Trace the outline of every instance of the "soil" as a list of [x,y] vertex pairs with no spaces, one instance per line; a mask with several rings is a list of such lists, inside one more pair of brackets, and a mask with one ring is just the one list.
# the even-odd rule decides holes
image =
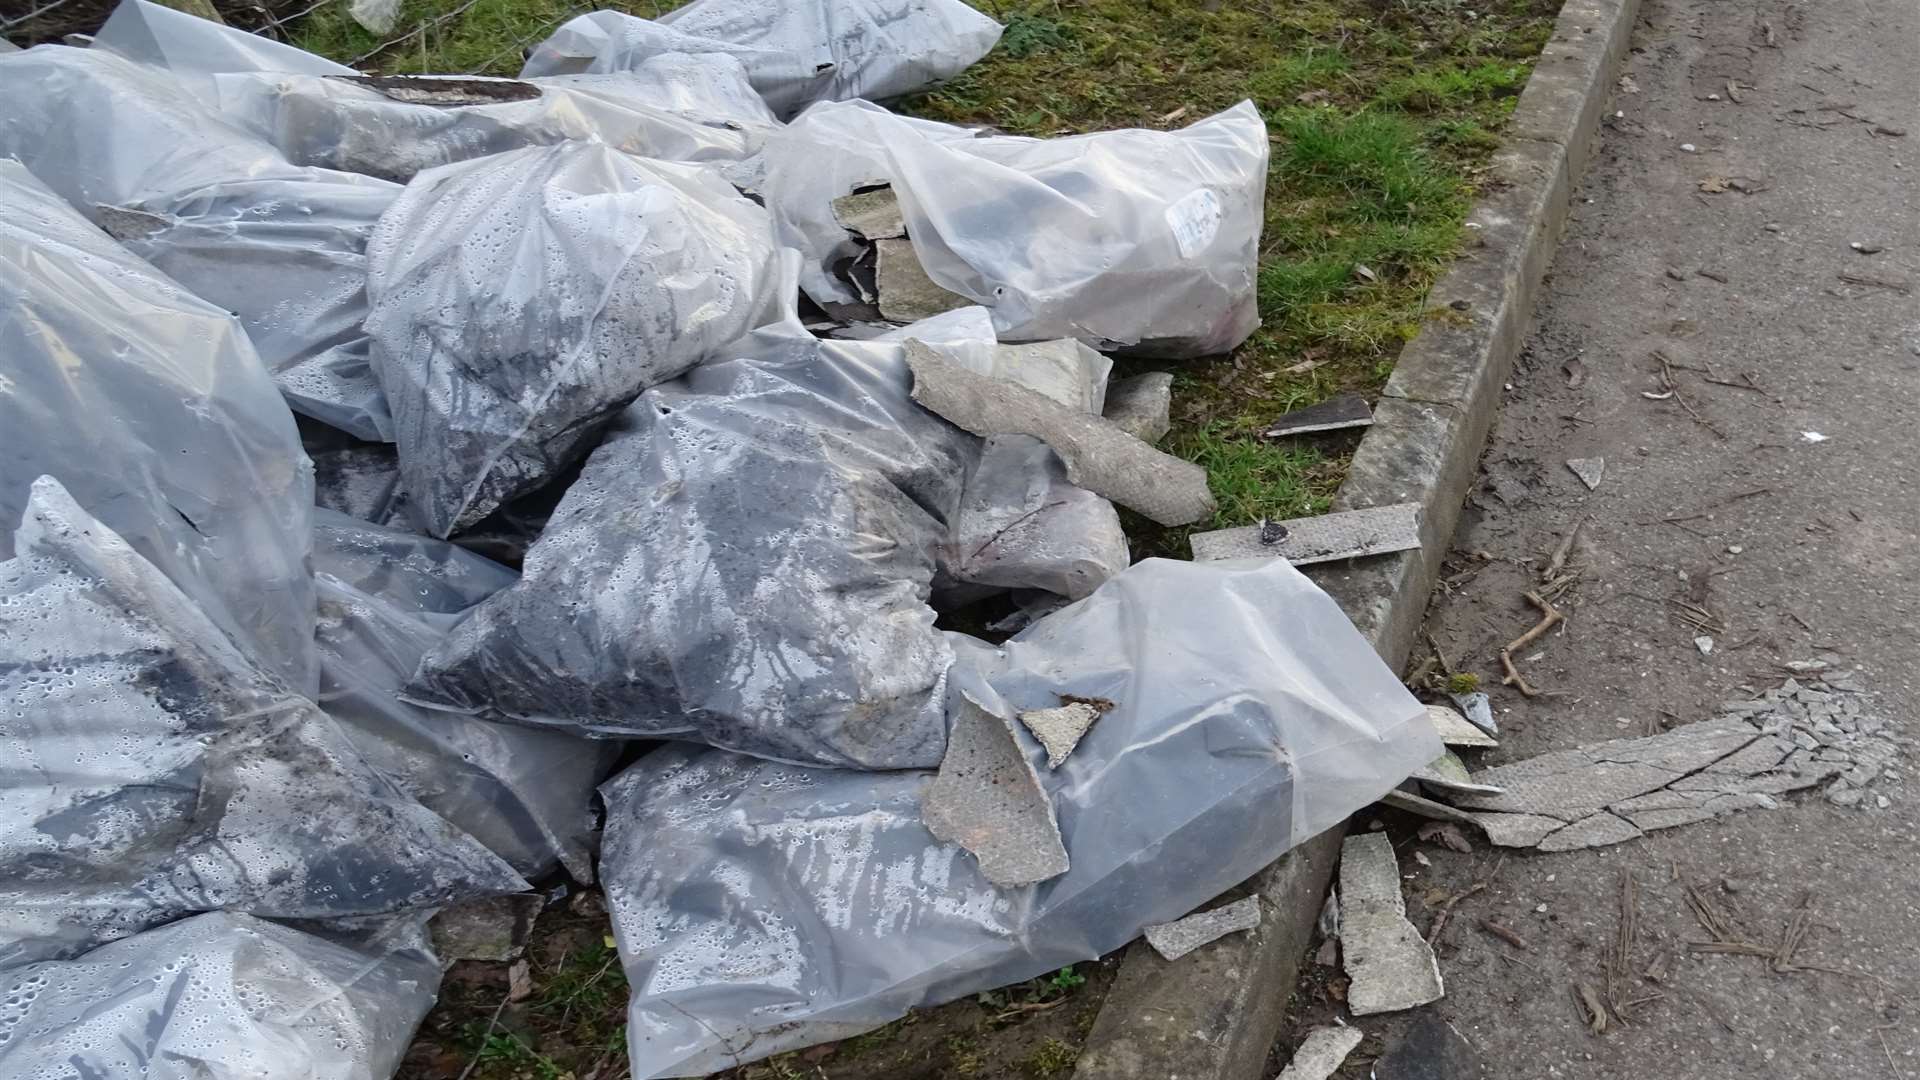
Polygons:
[[[1493,694],[1503,740],[1476,767],[1708,718],[1718,704],[1782,682],[1786,663],[1828,655],[1868,688],[1867,705],[1908,740],[1920,695],[1920,447],[1910,417],[1920,371],[1920,216],[1915,209],[1920,85],[1910,46],[1920,35],[1914,6],[1850,0],[1812,5],[1772,0],[1645,0],[1628,62],[1500,419],[1427,627],[1455,665],[1478,672]],[[1556,854],[1486,849],[1460,854],[1412,839],[1411,821],[1380,815],[1399,841],[1411,917],[1429,931],[1441,902],[1478,882],[1488,887],[1458,904],[1436,946],[1449,993],[1430,1007],[1473,1043],[1489,1079],[1920,1076],[1920,908],[1913,870],[1920,798],[1900,767],[1851,808],[1829,803],[1818,789],[1763,809],[1663,831],[1614,847]],[[1523,594],[1575,523],[1583,524],[1566,622],[1515,658],[1540,697],[1501,686],[1497,650],[1539,618]],[[1722,914],[1738,938],[1772,948],[1791,925],[1805,924],[1798,966],[1690,948],[1710,936],[1688,902],[1689,887]],[[1622,882],[1630,875],[1638,898],[1616,992],[1625,1016],[1596,1035],[1577,999],[1579,983],[1602,987],[1620,932]],[[1341,975],[1307,960],[1275,1068],[1307,1029],[1341,1015]],[[1339,1075],[1359,1078],[1417,1014],[1349,1019],[1370,1034]],[[1589,492],[1564,461],[1604,456],[1600,487]],[[1480,928],[1484,918],[1514,930],[1524,950]],[[1712,626],[1688,621],[1683,603],[1706,610]]]

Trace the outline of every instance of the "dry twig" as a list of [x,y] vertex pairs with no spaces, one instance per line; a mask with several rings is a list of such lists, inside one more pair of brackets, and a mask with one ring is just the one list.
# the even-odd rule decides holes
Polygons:
[[1528,591],[1524,597],[1543,612],[1543,616],[1534,626],[1502,648],[1499,657],[1505,671],[1503,685],[1515,686],[1525,697],[1538,697],[1539,691],[1526,682],[1513,663],[1512,655],[1537,640],[1564,619],[1564,614],[1536,591]]

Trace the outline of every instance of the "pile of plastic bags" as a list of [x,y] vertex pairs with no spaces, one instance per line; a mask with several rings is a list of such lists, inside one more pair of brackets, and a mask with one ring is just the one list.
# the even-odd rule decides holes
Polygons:
[[[1026,140],[915,120],[873,104],[951,78],[994,48],[1000,25],[957,0],[699,0],[652,21],[605,10],[570,20],[533,51],[520,78],[362,75],[325,58],[138,0],[125,0],[90,45],[0,54],[0,431],[0,984],[0,1075],[384,1080],[434,1000],[441,967],[422,929],[435,910],[573,880],[602,883],[630,984],[633,1076],[689,1075],[869,1029],[906,1011],[1098,956],[1205,901],[1393,786],[1438,752],[1424,713],[1327,598],[1285,563],[1133,562],[1093,447],[1173,461],[1105,419],[1112,351],[1170,359],[1231,350],[1257,325],[1253,283],[1266,167],[1265,126],[1249,103],[1183,129]],[[928,398],[929,362],[1019,402],[1027,426],[996,427]],[[1076,746],[1041,739],[1036,719],[1070,704],[1084,712]],[[1047,869],[1005,882],[1006,846],[1034,845]]]

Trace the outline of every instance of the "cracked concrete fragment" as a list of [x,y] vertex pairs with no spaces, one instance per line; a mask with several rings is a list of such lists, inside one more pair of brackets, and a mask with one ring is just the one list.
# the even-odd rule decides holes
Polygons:
[[1056,769],[1063,763],[1085,733],[1102,714],[1101,708],[1081,702],[1075,702],[1054,708],[1022,712],[1018,717],[1047,751],[1049,769]]
[[1472,723],[1458,711],[1445,705],[1428,704],[1427,708],[1428,718],[1434,725],[1444,745],[1452,747],[1489,748],[1498,746],[1498,741]]
[[1124,431],[1148,443],[1156,443],[1169,430],[1172,374],[1164,372],[1150,372],[1116,381],[1109,386],[1103,416]]
[[1637,838],[1642,835],[1641,831],[1629,822],[1603,810],[1576,821],[1542,839],[1535,847],[1542,852],[1555,852],[1610,845]]
[[954,364],[917,340],[906,341],[907,362],[914,375],[913,399],[929,410],[977,436],[1018,434],[1035,436],[1048,444],[1065,463],[1071,483],[1135,510],[1165,526],[1185,525],[1210,515],[1215,509],[1204,468],[1156,450],[1104,419],[1076,411],[1027,388],[991,379]]
[[881,316],[891,321],[909,323],[971,305],[974,301],[943,288],[929,278],[908,239],[885,239],[876,242],[876,266],[875,291]]
[[890,186],[882,186],[872,190],[853,193],[832,200],[831,209],[836,222],[850,232],[867,240],[875,241],[906,237],[906,227],[896,194]]
[[922,821],[938,840],[956,843],[975,855],[983,874],[995,885],[1010,887],[1043,881],[1065,872],[1070,866],[1053,806],[1019,743],[1012,720],[989,711],[963,692],[959,694],[945,756],[922,801]]
[[1417,504],[1403,503],[1193,534],[1190,540],[1195,562],[1239,558],[1285,558],[1296,566],[1396,552],[1420,547]]
[[1471,820],[1483,830],[1491,842],[1499,846],[1512,847],[1532,847],[1549,835],[1565,826],[1566,822],[1556,818],[1527,814],[1484,813],[1471,815]]
[[1262,919],[1258,896],[1247,897],[1205,912],[1196,912],[1173,922],[1145,927],[1144,935],[1150,946],[1166,960],[1177,960],[1196,949],[1229,934],[1256,928]]
[[1345,1026],[1329,1026],[1316,1029],[1308,1034],[1293,1054],[1288,1064],[1279,1076],[1279,1080],[1326,1080],[1336,1072],[1348,1056],[1364,1038],[1364,1033],[1357,1028]]
[[1406,917],[1397,861],[1389,838],[1381,832],[1346,837],[1340,862],[1341,936],[1344,964],[1351,980],[1346,1004],[1355,1016],[1402,1010],[1440,999],[1445,993],[1437,962],[1430,947]]
[[1731,773],[1743,776],[1752,776],[1777,768],[1793,750],[1794,744],[1771,736],[1755,740],[1745,747],[1708,766],[1706,771],[1718,773]]

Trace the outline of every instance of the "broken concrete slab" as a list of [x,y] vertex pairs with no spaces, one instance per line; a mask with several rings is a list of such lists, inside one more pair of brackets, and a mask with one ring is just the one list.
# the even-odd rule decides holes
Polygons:
[[1445,993],[1438,965],[1430,946],[1406,917],[1397,861],[1389,838],[1383,832],[1349,836],[1343,845],[1339,874],[1341,905],[1341,940],[1345,967],[1351,979],[1347,1001],[1351,1013],[1361,1015],[1403,1010],[1439,999]]
[[1373,424],[1372,410],[1363,396],[1353,393],[1345,393],[1309,407],[1289,412],[1267,426],[1261,433],[1262,438],[1272,439],[1321,432],[1367,427]]
[[1364,1033],[1357,1028],[1342,1026],[1330,1026],[1316,1029],[1308,1034],[1293,1054],[1286,1068],[1280,1073],[1279,1080],[1326,1080],[1336,1072],[1348,1056],[1364,1038]]
[[909,323],[971,305],[974,301],[943,288],[929,278],[908,239],[886,239],[875,242],[877,257],[874,290],[881,315],[892,322]]
[[1296,566],[1410,550],[1420,546],[1418,506],[1404,503],[1194,534],[1189,538],[1195,562],[1240,558],[1285,558]]
[[1539,850],[1545,852],[1565,851],[1610,845],[1641,837],[1642,831],[1630,823],[1604,810],[1579,819],[1547,835],[1534,845]]
[[1603,457],[1568,459],[1565,464],[1589,490],[1596,490],[1604,477],[1606,463]]
[[1122,430],[1147,443],[1156,443],[1169,431],[1172,373],[1150,372],[1132,377],[1116,380],[1109,386],[1103,416]]
[[1429,719],[1434,725],[1444,745],[1451,747],[1480,748],[1498,747],[1498,741],[1467,720],[1459,711],[1444,705],[1429,704],[1427,708]]
[[1012,719],[998,715],[961,692],[951,727],[945,757],[922,801],[922,819],[935,838],[957,844],[974,854],[985,877],[997,886],[1010,887],[1046,880],[1065,872],[1070,866],[1053,806],[1022,749]]
[[833,200],[830,206],[834,217],[841,226],[857,236],[872,241],[906,237],[906,225],[897,197],[890,184],[869,190],[852,193]]
[[1056,769],[1064,762],[1083,735],[1104,712],[1099,707],[1083,702],[1073,702],[1054,708],[1022,712],[1018,717],[1047,751],[1049,769]]
[[1107,421],[1070,408],[1028,388],[974,373],[948,360],[919,341],[906,341],[907,361],[914,375],[913,399],[931,411],[977,436],[1018,434],[1035,436],[1050,446],[1064,463],[1071,483],[1141,513],[1160,524],[1170,526],[1188,524],[1212,514],[1215,509],[1204,468],[1159,451]]
[[1446,1021],[1430,1012],[1417,1018],[1397,1043],[1372,1065],[1371,1080],[1472,1080],[1482,1075],[1482,1065],[1472,1045]]
[[1229,934],[1254,929],[1260,924],[1261,912],[1258,896],[1250,895],[1234,902],[1203,912],[1194,913],[1173,922],[1146,927],[1143,934],[1150,946],[1166,960],[1177,960],[1196,949]]

